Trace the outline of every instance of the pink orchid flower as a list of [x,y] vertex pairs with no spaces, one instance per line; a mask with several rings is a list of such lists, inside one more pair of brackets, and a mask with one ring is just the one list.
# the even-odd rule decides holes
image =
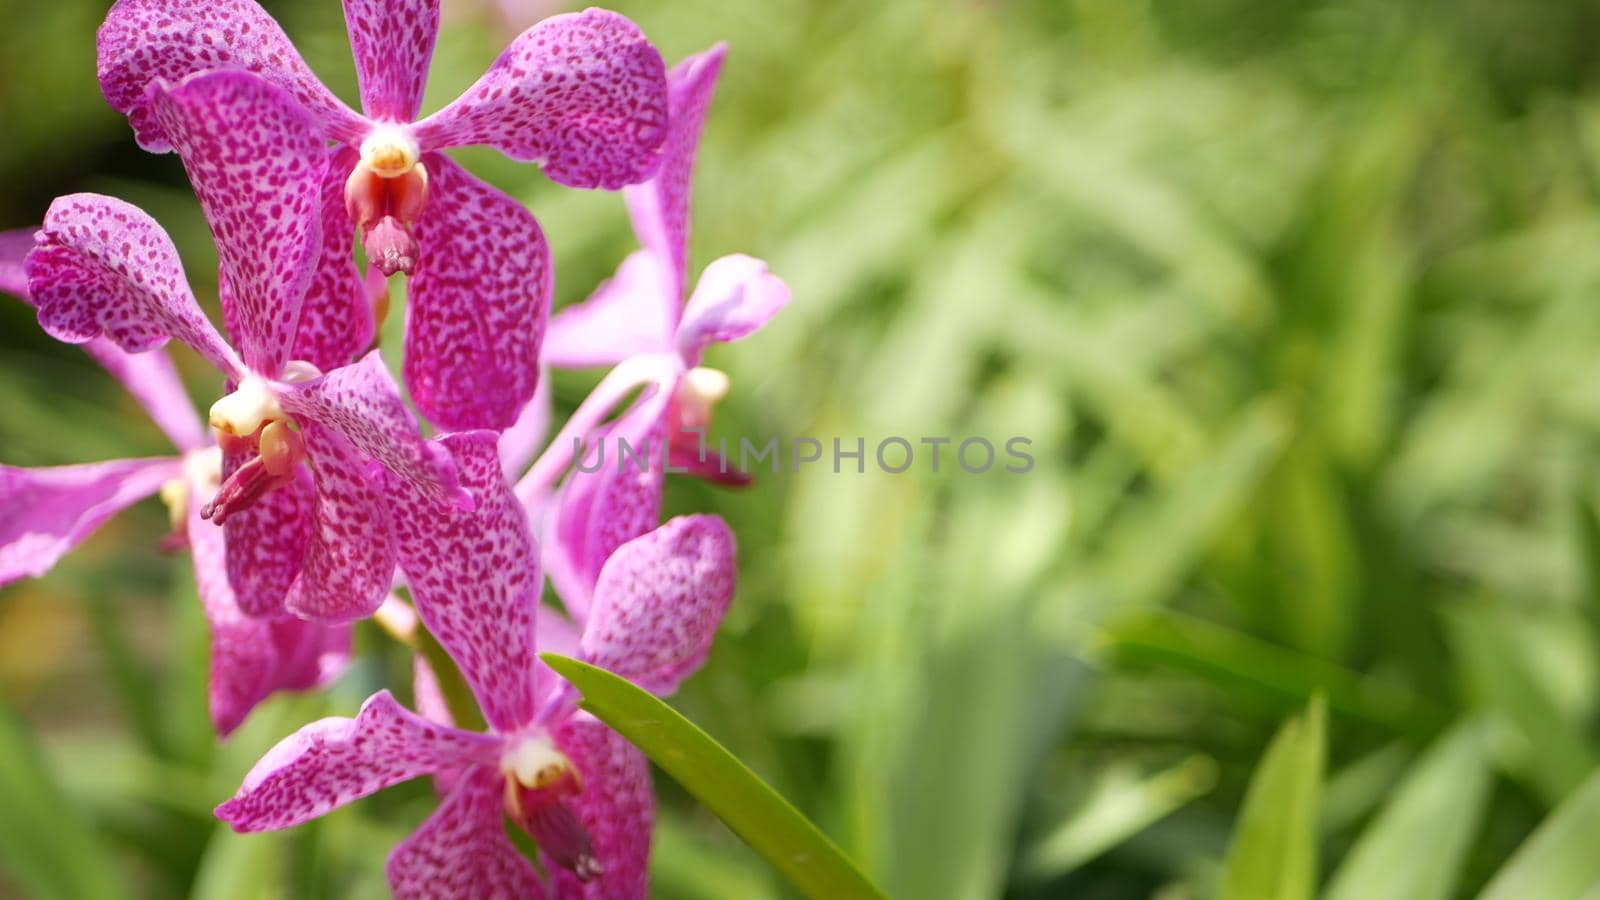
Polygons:
[[[756,332],[789,301],[789,288],[759,260],[737,253],[708,264],[687,303],[690,184],[700,134],[725,54],[724,44],[684,60],[668,74],[670,113],[661,169],[651,181],[625,189],[632,225],[642,246],[585,302],[562,310],[551,321],[542,360],[548,365],[571,368],[618,364],[574,414],[516,489],[543,528],[547,570],[565,605],[581,616],[603,564],[617,547],[659,522],[663,481],[668,466],[719,482],[741,484],[747,479],[715,453],[702,452],[713,406],[729,390],[725,374],[699,365],[704,352],[713,343],[737,341]],[[573,471],[553,505],[544,494],[574,460],[575,442],[602,448],[596,469]],[[615,422],[601,424],[617,404],[643,384],[645,391]],[[620,457],[623,441],[632,450],[650,448],[646,459]]]
[[[99,75],[106,99],[129,118],[142,147],[163,152],[176,144],[152,106],[149,85],[219,68],[248,69],[288,92],[316,123],[323,138],[337,142],[327,171],[329,203],[323,207],[326,283],[339,285],[352,252],[352,225],[333,226],[342,215],[359,227],[369,260],[386,274],[409,272],[404,377],[424,416],[447,429],[507,428],[534,392],[540,341],[552,291],[549,250],[536,220],[516,201],[470,175],[438,150],[481,143],[522,161],[539,160],[550,178],[570,187],[616,189],[650,176],[657,166],[667,113],[664,66],[658,53],[626,17],[598,9],[550,18],[521,33],[481,78],[454,102],[418,122],[417,117],[439,23],[439,0],[345,0],[344,8],[359,79],[364,115],[351,110],[316,78],[277,23],[254,0],[118,0],[99,31]],[[243,134],[233,136],[241,153],[250,151]]]
[[340,295],[305,296],[322,238],[314,211],[321,197],[327,160],[315,122],[284,91],[247,72],[221,71],[193,75],[175,87],[152,86],[148,114],[180,154],[217,242],[225,317],[242,350],[236,353],[205,317],[191,292],[172,240],[149,215],[122,201],[90,193],[61,197],[51,206],[25,268],[43,329],[60,340],[81,344],[104,337],[126,353],[149,352],[175,337],[216,366],[233,389],[210,408],[209,420],[225,452],[220,489],[198,514],[225,528],[227,578],[245,615],[345,621],[369,614],[384,600],[395,566],[396,552],[383,480],[372,475],[385,470],[430,496],[466,502],[447,452],[427,443],[375,350],[358,363],[322,373],[315,362],[350,358],[344,331],[327,325],[341,321]]
[[[501,471],[494,433],[481,431],[436,438],[453,453],[463,484],[476,501],[472,510],[443,507],[409,521],[401,540],[401,561],[420,618],[459,666],[490,727],[490,733],[471,732],[405,710],[386,690],[369,698],[355,718],[329,718],[310,724],[275,747],[247,774],[237,795],[217,808],[217,815],[244,833],[288,828],[399,782],[435,774],[448,789],[440,807],[391,853],[386,869],[397,898],[644,898],[654,803],[647,763],[638,750],[576,706],[570,689],[535,659],[536,630],[549,627],[537,647],[570,652],[664,694],[701,664],[735,587],[734,538],[720,519],[706,515],[678,518],[618,549],[602,573],[593,610],[576,638],[539,605],[540,571],[525,515]],[[507,816],[538,843],[548,883],[508,838],[503,823]],[[426,503],[402,490],[396,503]]]
[[[277,690],[308,690],[330,682],[349,661],[350,626],[315,623],[293,618],[265,621],[244,616],[226,576],[222,531],[202,521],[194,497],[210,498],[220,484],[221,456],[192,405],[166,353],[158,349],[130,355],[104,336],[81,345],[88,355],[124,384],[181,455],[32,469],[0,465],[0,585],[41,575],[118,511],[158,493],[169,505],[178,542],[190,546],[198,591],[210,630],[209,713],[215,730],[223,737],[234,731],[254,706]],[[0,290],[31,302],[22,259],[34,247],[33,229],[0,233]]]

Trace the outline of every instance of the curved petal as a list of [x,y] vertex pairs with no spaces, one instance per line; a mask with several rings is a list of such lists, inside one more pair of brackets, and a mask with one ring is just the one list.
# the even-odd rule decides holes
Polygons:
[[517,201],[473,177],[441,154],[428,154],[425,163],[430,174],[430,199],[416,228],[420,257],[408,288],[404,374],[413,399],[426,417],[448,430],[510,427],[537,387],[539,350],[548,317],[552,277],[548,246],[535,218]]
[[305,690],[329,680],[341,669],[349,656],[349,628],[331,628],[293,619],[271,622],[246,616],[240,608],[227,577],[223,531],[199,517],[199,504],[191,502],[186,523],[198,591],[210,630],[209,710],[213,726],[220,736],[226,737],[242,723],[252,708],[277,689]]
[[737,575],[734,537],[722,519],[708,514],[677,517],[649,533],[621,545],[606,561],[595,588],[593,604],[580,643],[584,660],[620,675],[657,694],[671,694],[681,680],[702,666],[716,631],[732,599]]
[[151,112],[183,162],[209,224],[236,309],[228,318],[246,365],[270,378],[279,375],[294,343],[303,299],[322,248],[323,183],[327,168],[326,144],[314,121],[288,94],[256,75],[236,70],[198,73],[170,90],[158,84],[151,89]]
[[502,741],[497,738],[435,724],[405,709],[386,690],[369,697],[355,718],[329,717],[307,725],[269,750],[246,776],[236,796],[216,808],[216,815],[242,833],[276,830],[309,821],[347,803],[398,783],[441,769],[474,764],[496,764]]
[[29,296],[27,276],[24,267],[24,259],[34,246],[34,236],[38,229],[31,227],[4,231],[0,231],[0,291],[26,300]]
[[329,151],[328,168],[322,184],[321,207],[321,227],[322,241],[320,255],[306,290],[290,359],[311,361],[321,371],[330,371],[355,359],[373,342],[375,322],[366,284],[355,264],[353,251],[354,229],[344,204],[344,183],[359,155],[348,147],[339,147]]
[[420,108],[430,61],[439,29],[439,0],[343,0],[349,38],[356,64],[364,112],[371,118],[401,122],[413,121]]
[[581,775],[584,791],[568,801],[590,837],[594,854],[605,870],[600,878],[584,883],[563,867],[548,865],[557,897],[608,900],[615,898],[644,898],[648,896],[648,866],[655,802],[648,764],[643,754],[615,732],[587,714],[580,713],[564,721],[552,734],[560,750],[572,760]]
[[242,378],[243,365],[204,315],[189,288],[176,250],[169,236],[149,215],[122,200],[95,194],[71,194],[56,199],[48,210],[35,248],[26,258],[30,294],[38,308],[41,327],[58,340],[81,345],[103,334],[124,351],[135,353],[152,350],[173,337],[190,346],[231,379]]
[[283,385],[279,393],[280,403],[294,417],[321,425],[345,437],[352,445],[417,490],[435,501],[464,504],[470,501],[459,485],[454,465],[445,449],[423,440],[417,422],[404,403],[377,350],[372,351],[355,364],[339,368],[318,379],[301,384]]
[[693,168],[705,115],[709,107],[727,46],[719,43],[705,52],[686,58],[668,74],[669,112],[668,134],[662,146],[661,168],[649,182],[626,189],[625,194],[633,227],[643,246],[666,264],[675,325],[677,306],[683,297],[687,282],[689,219]]
[[527,161],[540,160],[548,177],[567,186],[614,190],[651,176],[658,162],[657,151],[666,134],[667,108],[665,69],[660,55],[633,23],[617,13],[592,8],[583,12],[554,16],[531,27],[512,42],[488,71],[456,101],[416,125],[414,133],[425,150],[474,144],[492,145],[511,158]]
[[142,499],[157,493],[165,482],[182,474],[181,460],[173,458],[136,459],[37,469],[0,466],[0,585],[40,575],[116,513]]
[[159,79],[174,84],[195,72],[228,68],[252,71],[283,89],[315,117],[320,127],[332,139],[358,142],[366,127],[361,117],[334,96],[311,71],[277,23],[254,0],[119,0],[108,13],[97,37],[98,72],[103,93],[111,106],[128,117],[141,146],[156,153],[170,149],[169,137],[151,114],[146,90]]
[[660,453],[664,444],[668,392],[658,390],[640,400],[611,425],[597,434],[591,450],[580,464],[595,471],[574,470],[564,487],[554,513],[550,572],[552,580],[571,614],[581,622],[587,616],[593,590],[604,562],[616,548],[656,527],[660,517],[665,461]]
[[740,253],[720,258],[707,266],[685,308],[677,336],[678,349],[690,365],[697,364],[701,353],[711,343],[736,341],[751,335],[762,327],[787,304],[790,298],[789,288],[781,279],[770,273],[764,261]]
[[312,461],[315,484],[313,528],[300,573],[288,592],[285,605],[290,612],[302,618],[331,622],[349,621],[371,615],[387,596],[397,561],[387,507],[375,485],[366,476],[366,462],[343,437],[309,421],[301,432]]
[[[253,505],[227,516],[221,528],[225,540],[228,577],[239,605],[246,615],[256,618],[278,618],[284,616],[287,594],[303,568],[313,522],[315,490],[310,474],[301,467],[292,481],[265,494]],[[224,453],[222,475],[226,478],[252,457],[250,453]]]
[[542,359],[546,365],[568,369],[615,364],[635,354],[672,351],[679,295],[670,287],[670,277],[654,254],[643,250],[628,255],[611,279],[602,283],[586,301],[561,309],[551,319]]
[[410,492],[391,494],[391,514],[401,561],[419,617],[462,670],[491,726],[506,734],[531,721],[534,713],[535,609],[539,602],[541,583],[536,555],[524,513],[506,483],[499,464],[494,432],[478,431],[442,436],[437,443],[454,456],[462,484],[476,502],[471,512],[442,506]]
[[503,777],[491,767],[474,767],[459,779],[444,802],[417,830],[391,852],[385,869],[396,900],[543,900],[548,896],[534,867],[507,838],[503,821]]

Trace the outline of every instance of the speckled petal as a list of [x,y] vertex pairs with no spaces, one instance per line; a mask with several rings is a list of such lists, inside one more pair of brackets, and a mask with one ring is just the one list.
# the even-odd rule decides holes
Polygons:
[[301,572],[291,587],[286,600],[287,610],[302,618],[333,622],[363,618],[373,613],[386,597],[397,562],[387,507],[378,488],[366,476],[366,462],[344,438],[312,422],[306,422],[301,432],[312,461],[316,488],[310,538]]
[[466,504],[471,501],[458,485],[454,464],[445,450],[422,439],[418,424],[405,405],[377,350],[371,352],[357,363],[334,370],[323,377],[302,384],[286,385],[278,393],[285,410],[298,419],[316,422],[342,435],[360,452],[372,458],[421,493],[440,502]]
[[368,699],[355,718],[329,717],[307,725],[272,748],[245,777],[238,794],[217,808],[216,815],[242,833],[276,830],[309,821],[347,803],[397,783],[444,768],[475,764],[494,765],[502,745],[500,738],[460,730],[433,723],[406,710],[385,689]]
[[416,125],[415,133],[425,150],[473,144],[490,144],[516,160],[541,161],[548,177],[570,187],[616,189],[651,176],[658,162],[658,149],[666,134],[667,108],[665,69],[661,57],[632,22],[617,13],[591,8],[583,12],[554,16],[533,26],[515,39],[484,76],[454,102]]
[[326,144],[314,121],[287,93],[255,75],[235,70],[198,73],[172,89],[151,88],[151,111],[184,164],[215,239],[221,265],[237,309],[228,319],[246,365],[270,378],[278,376],[293,346],[301,305],[322,249],[323,183],[327,168]]
[[187,529],[198,591],[210,630],[211,642],[209,686],[209,710],[213,725],[220,736],[227,736],[243,722],[249,712],[276,689],[304,690],[322,683],[340,670],[349,657],[349,627],[327,627],[294,619],[269,621],[247,617],[239,607],[226,574],[223,531],[199,517],[200,504],[190,502]]
[[430,61],[439,29],[439,0],[344,0],[344,10],[350,42],[356,64],[364,112],[371,118],[399,122],[411,122],[419,111]]
[[291,359],[309,361],[325,372],[350,363],[371,345],[376,329],[367,287],[355,264],[353,252],[354,230],[344,204],[344,184],[359,155],[345,146],[330,150],[327,173],[323,181],[321,203],[322,244],[319,258],[305,294]]
[[506,734],[531,721],[534,711],[535,608],[539,601],[541,582],[535,551],[524,513],[502,475],[494,432],[478,431],[446,435],[436,441],[454,457],[463,485],[476,501],[472,511],[443,507],[405,490],[393,495],[391,513],[401,560],[417,611],[426,626],[459,666],[492,727]]
[[503,777],[491,767],[474,767],[458,780],[443,803],[417,830],[391,852],[385,868],[395,900],[542,900],[548,896],[533,866],[507,838],[503,821]]
[[551,318],[542,358],[546,365],[569,369],[615,364],[637,353],[674,351],[673,336],[678,314],[679,295],[672,290],[668,274],[655,255],[641,249],[626,258],[612,278],[602,283],[586,301],[564,308]]
[[547,320],[553,280],[548,246],[537,222],[521,203],[471,176],[442,154],[429,154],[424,161],[430,174],[430,199],[416,230],[421,257],[409,282],[404,373],[413,399],[426,417],[446,430],[509,427],[536,390],[539,350]]
[[586,472],[574,470],[563,487],[555,509],[550,569],[551,579],[567,607],[580,622],[587,615],[593,590],[604,562],[617,547],[653,529],[659,523],[664,473],[662,453],[668,393],[658,390],[636,402],[614,423],[602,431],[591,445],[604,450],[603,461],[593,449],[585,454],[583,466],[599,471]]
[[55,199],[37,237],[38,245],[26,258],[30,295],[39,309],[39,323],[54,338],[79,345],[103,334],[125,351],[135,353],[155,349],[172,337],[190,346],[231,379],[242,376],[242,363],[205,317],[188,286],[177,251],[167,233],[147,214],[122,200],[95,194],[72,194]]
[[25,257],[34,248],[34,236],[39,228],[22,228],[0,232],[0,291],[24,299],[28,298],[28,282],[24,264]]
[[330,138],[357,142],[366,128],[362,118],[334,96],[310,70],[276,22],[253,0],[119,0],[108,14],[98,33],[98,72],[103,93],[112,107],[128,116],[141,146],[157,153],[172,147],[160,124],[151,116],[146,90],[153,81],[163,80],[174,85],[195,72],[219,69],[241,69],[254,72],[288,92],[313,115]]
[[722,519],[707,514],[676,517],[648,534],[630,541],[613,552],[601,571],[581,643],[583,659],[626,678],[655,693],[668,694],[703,663],[733,595],[737,575],[734,537]]
[[140,500],[156,493],[167,480],[181,475],[181,462],[174,458],[152,458],[33,469],[0,466],[0,585],[42,574],[114,514]]
[[648,895],[648,867],[655,802],[648,764],[643,754],[612,730],[583,712],[563,721],[553,734],[557,746],[576,764],[585,789],[569,802],[589,834],[595,854],[605,871],[599,879],[583,884],[567,870],[549,864],[555,895],[563,900],[644,900]]
[[634,229],[644,247],[659,258],[667,267],[674,317],[687,285],[689,220],[693,168],[701,132],[727,47],[720,43],[702,53],[688,57],[668,74],[670,112],[668,134],[663,144],[661,168],[649,182],[628,188],[625,194]]
[[[303,566],[312,528],[315,491],[310,473],[302,466],[292,481],[265,494],[253,506],[229,515],[221,527],[226,543],[227,572],[239,605],[246,615],[257,618],[278,618],[284,615],[287,595]],[[228,476],[249,459],[249,454],[224,454],[223,475]],[[210,497],[196,497],[201,505]]]
[[678,349],[690,365],[697,364],[704,348],[715,342],[731,342],[745,338],[761,328],[789,302],[790,290],[781,279],[769,272],[764,261],[740,254],[721,257],[707,266],[685,308],[677,337]]

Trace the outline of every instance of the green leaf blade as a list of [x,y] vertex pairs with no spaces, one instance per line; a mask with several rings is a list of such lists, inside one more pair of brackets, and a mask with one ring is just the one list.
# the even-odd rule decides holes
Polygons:
[[1326,752],[1326,705],[1318,696],[1304,716],[1290,720],[1278,731],[1251,780],[1225,865],[1221,900],[1311,900],[1316,880],[1316,825]]
[[556,654],[541,654],[541,658],[583,694],[581,706],[628,739],[727,824],[729,828],[777,868],[798,889],[809,897],[843,900],[884,897],[826,835],[720,744],[660,699],[605,670]]

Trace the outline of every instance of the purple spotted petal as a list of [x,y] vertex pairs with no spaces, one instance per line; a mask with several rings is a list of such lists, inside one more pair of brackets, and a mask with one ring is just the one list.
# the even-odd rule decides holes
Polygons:
[[403,708],[387,690],[369,697],[355,718],[331,717],[309,724],[271,748],[248,774],[236,796],[218,807],[215,814],[240,832],[277,830],[309,821],[349,802],[387,787],[443,768],[496,763],[502,742],[497,738],[435,724]]
[[188,286],[178,255],[169,236],[143,211],[121,200],[95,194],[72,194],[53,201],[38,236],[38,245],[25,260],[30,294],[39,309],[40,326],[59,340],[80,344],[104,334],[125,351],[134,353],[155,349],[172,337],[190,346],[231,379],[242,377],[243,365],[205,317]]
[[655,803],[648,765],[644,755],[622,737],[587,714],[582,712],[564,721],[552,734],[559,748],[574,762],[582,777],[583,791],[569,802],[591,838],[593,850],[605,873],[599,878],[584,885],[568,870],[547,864],[558,897],[591,900],[641,900],[648,896],[648,864]]
[[241,69],[254,72],[283,89],[312,114],[329,138],[358,142],[366,127],[361,117],[336,98],[310,70],[276,22],[253,0],[118,0],[98,32],[98,72],[103,93],[111,106],[128,117],[141,146],[156,153],[171,149],[169,138],[151,113],[146,90],[159,79],[174,85],[196,72],[220,69]]
[[567,606],[579,621],[587,615],[592,594],[603,564],[616,548],[654,528],[659,522],[664,472],[663,447],[668,393],[658,389],[629,408],[617,421],[598,434],[582,464],[594,472],[573,471],[563,489],[555,509],[553,528],[554,546],[549,549],[551,579]]
[[313,471],[316,486],[310,538],[301,572],[289,591],[285,606],[298,617],[329,622],[347,621],[371,615],[387,596],[397,560],[390,528],[387,504],[382,500],[381,487],[366,476],[367,462],[343,437],[313,422],[306,422],[301,433],[314,464]]
[[322,184],[321,211],[322,244],[319,259],[306,290],[291,358],[310,362],[322,371],[328,371],[351,362],[370,346],[374,336],[375,324],[367,287],[354,262],[353,249],[354,229],[345,208],[343,190],[345,181],[359,155],[345,146],[330,150],[327,172]]
[[[246,615],[257,618],[278,618],[284,616],[287,594],[302,570],[313,526],[315,489],[309,472],[302,466],[292,481],[262,496],[254,505],[226,517],[221,529],[225,537],[228,576],[239,605]],[[222,475],[227,477],[252,457],[248,454],[224,453]],[[203,505],[210,497],[196,497],[196,501]],[[218,528],[213,522],[207,527]]]
[[414,132],[425,150],[484,143],[515,159],[541,162],[548,177],[569,187],[617,189],[651,176],[658,162],[658,149],[666,134],[667,106],[665,71],[660,55],[631,21],[613,12],[591,9],[548,18],[519,35],[479,81],[451,104],[418,124]]
[[0,291],[24,299],[28,298],[28,283],[24,265],[24,259],[34,245],[34,238],[37,228],[24,228],[0,232]]
[[689,219],[692,173],[701,132],[727,47],[720,43],[705,52],[687,58],[668,74],[670,113],[668,135],[663,144],[661,168],[649,182],[628,188],[625,193],[633,225],[642,245],[666,264],[674,313],[685,292],[687,282]]
[[114,514],[140,500],[156,493],[166,481],[181,475],[181,461],[172,458],[126,460],[37,469],[0,466],[0,585],[42,574]]
[[495,769],[481,766],[470,769],[459,779],[444,802],[417,830],[391,852],[385,869],[395,900],[541,900],[548,896],[533,866],[507,838],[503,821],[504,779]]
[[520,203],[470,175],[443,155],[434,153],[424,159],[430,175],[430,199],[416,230],[421,255],[409,285],[404,373],[413,398],[425,416],[446,430],[510,427],[537,387],[539,349],[548,316],[552,277],[548,246],[536,220]]
[[585,302],[561,309],[551,320],[542,361],[557,368],[580,368],[615,364],[637,353],[672,351],[679,301],[669,282],[670,277],[653,253],[640,250],[627,257],[612,278],[602,283]]
[[304,690],[324,682],[341,669],[349,654],[349,627],[332,628],[294,619],[268,621],[247,617],[239,607],[226,575],[223,531],[199,517],[199,503],[190,502],[187,527],[197,586],[211,635],[209,709],[214,729],[225,737],[240,725],[254,706],[278,689]]
[[655,530],[618,547],[602,568],[581,642],[583,659],[624,677],[657,694],[668,694],[704,662],[716,631],[732,599],[736,578],[735,544],[732,533],[720,517],[693,514],[672,519]]
[[324,176],[328,165],[323,138],[314,120],[285,92],[253,74],[236,71],[198,73],[170,90],[152,87],[150,110],[183,162],[215,238],[221,266],[237,310],[228,318],[246,365],[270,378],[279,376],[294,342],[302,301],[320,255]]
[[402,122],[411,122],[418,113],[426,82],[427,73],[439,27],[439,0],[344,0],[344,10],[350,42],[356,63],[364,113],[374,119]]
[[471,511],[439,506],[412,492],[393,494],[391,510],[401,561],[417,610],[425,625],[460,667],[491,726],[506,734],[533,720],[534,692],[535,608],[539,601],[541,579],[525,516],[501,473],[494,432],[478,431],[446,435],[436,441],[454,457],[463,485],[476,502]]
[[283,386],[279,396],[283,407],[296,418],[318,423],[343,436],[360,452],[372,458],[423,494],[440,502],[465,503],[469,500],[458,485],[454,464],[445,450],[422,439],[418,424],[405,405],[377,350],[370,352],[357,363],[337,369],[308,383]]
[[736,341],[751,335],[762,327],[789,302],[790,290],[781,279],[769,272],[764,261],[740,254],[721,257],[707,266],[685,308],[677,337],[679,351],[691,365],[697,364],[701,353],[711,343]]

